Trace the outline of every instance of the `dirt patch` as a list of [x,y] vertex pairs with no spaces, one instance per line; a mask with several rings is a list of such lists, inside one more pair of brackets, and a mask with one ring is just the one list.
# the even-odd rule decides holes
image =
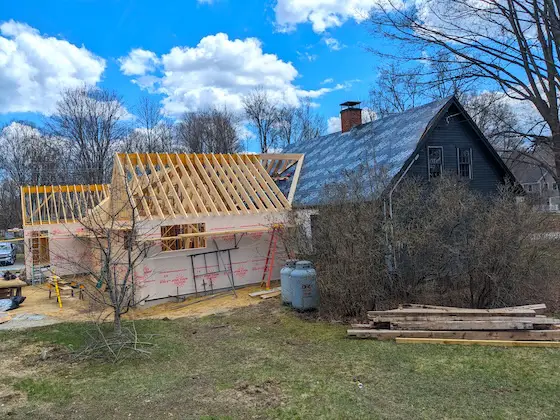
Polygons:
[[12,388],[4,384],[0,384],[0,418],[6,418],[14,414],[17,409],[22,406],[26,404],[27,400],[27,396],[22,392],[13,390]]
[[224,390],[220,394],[220,398],[223,398],[227,400],[232,404],[242,406],[246,408],[249,407],[259,410],[273,408],[280,406],[282,402],[282,393],[278,383],[272,379],[259,384],[254,384],[244,381],[237,383],[233,389]]

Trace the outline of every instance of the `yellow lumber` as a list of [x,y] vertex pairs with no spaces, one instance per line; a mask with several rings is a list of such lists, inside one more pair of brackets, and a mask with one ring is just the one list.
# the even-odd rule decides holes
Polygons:
[[398,337],[394,340],[399,344],[441,344],[464,345],[496,346],[505,347],[549,347],[560,348],[560,342],[554,341],[525,341],[503,340],[477,340],[455,339],[443,339],[421,338],[402,338]]
[[47,193],[56,192],[93,191],[104,191],[104,185],[98,184],[93,184],[91,185],[61,185],[51,186],[22,186],[21,188],[24,193]]
[[397,337],[412,338],[460,339],[481,340],[536,340],[543,341],[560,340],[560,330],[537,330],[493,331],[432,331],[428,330],[424,331],[418,330],[381,330],[372,328],[362,324],[358,329],[358,325],[353,325],[352,328],[347,330],[347,336],[366,339],[389,340]]

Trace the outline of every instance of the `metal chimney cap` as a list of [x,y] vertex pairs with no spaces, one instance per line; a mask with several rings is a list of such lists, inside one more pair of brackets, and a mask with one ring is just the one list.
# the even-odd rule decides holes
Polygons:
[[353,107],[361,104],[361,102],[357,101],[346,101],[348,102],[341,103],[340,106],[345,107],[343,106],[349,107]]

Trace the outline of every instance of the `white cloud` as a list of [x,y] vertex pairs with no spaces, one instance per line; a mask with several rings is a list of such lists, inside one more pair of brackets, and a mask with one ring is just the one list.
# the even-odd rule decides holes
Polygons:
[[369,11],[374,8],[381,6],[391,6],[402,7],[402,0],[290,0],[277,0],[275,8],[276,22],[280,29],[284,31],[289,31],[294,30],[297,24],[306,23],[311,23],[314,31],[319,34],[332,27],[338,27],[348,20],[352,19],[359,23],[366,19]]
[[144,75],[148,72],[154,71],[156,66],[159,62],[159,60],[154,52],[152,52],[138,48],[130,51],[130,52],[127,56],[119,58],[120,65],[120,70],[126,75],[135,75],[140,76]]
[[210,5],[215,3],[214,2],[217,0],[198,0],[196,1],[200,4],[206,4]]
[[297,51],[297,54],[300,60],[306,60],[310,62],[311,62],[315,61],[318,57],[317,55],[306,52],[300,53],[302,52]]
[[226,107],[234,112],[242,110],[242,97],[258,86],[264,88],[272,99],[287,104],[297,106],[301,97],[314,98],[340,88],[336,86],[317,91],[306,91],[294,84],[299,72],[291,63],[281,60],[278,56],[264,52],[260,41],[256,38],[230,39],[224,32],[204,37],[196,46],[176,46],[168,53],[156,58],[160,63],[151,74],[145,74],[132,81],[148,91],[164,95],[163,103],[165,114],[176,117],[187,111],[193,111],[213,106]]
[[322,96],[328,93],[339,90],[345,89],[350,87],[351,85],[350,83],[340,84],[340,83],[332,87],[324,87],[319,89],[313,90],[298,90],[297,92],[300,97],[310,98],[314,99]]
[[320,83],[323,85],[326,84],[330,84],[334,82],[334,79],[332,78],[328,78],[324,80]]
[[323,39],[328,48],[332,51],[336,51],[340,50],[346,46],[342,44],[335,38],[331,37],[326,37]]
[[96,84],[100,80],[105,67],[105,60],[95,55],[83,46],[79,47],[63,39],[41,35],[39,31],[25,24],[11,20],[0,24],[0,113],[21,112],[37,112],[47,114],[52,112],[60,95],[61,90],[87,84]]

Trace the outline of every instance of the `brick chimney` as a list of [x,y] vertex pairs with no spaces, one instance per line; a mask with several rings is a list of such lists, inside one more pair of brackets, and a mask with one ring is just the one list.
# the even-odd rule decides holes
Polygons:
[[348,132],[354,127],[362,124],[362,110],[359,106],[361,102],[352,101],[348,101],[341,104],[342,109],[340,113],[341,119],[342,133]]

